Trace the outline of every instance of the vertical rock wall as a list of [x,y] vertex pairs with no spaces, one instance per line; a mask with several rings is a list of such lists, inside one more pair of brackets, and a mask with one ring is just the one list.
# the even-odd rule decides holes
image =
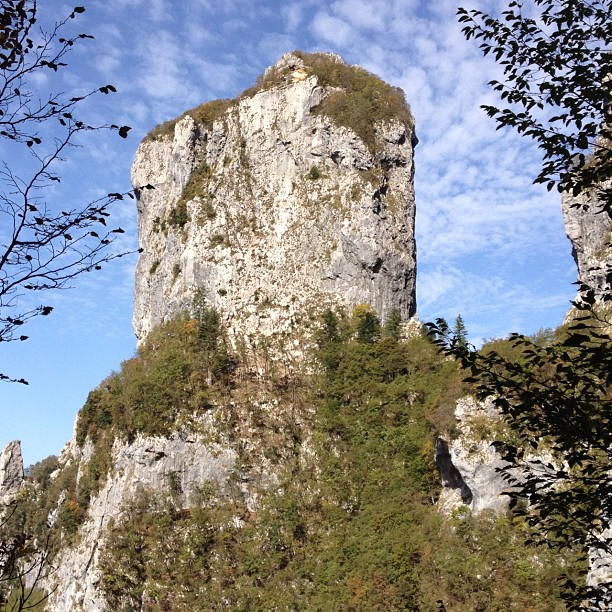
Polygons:
[[612,220],[608,214],[601,211],[601,207],[593,193],[588,191],[574,197],[564,193],[562,200],[562,207],[566,232],[572,244],[572,253],[578,269],[578,280],[594,289],[599,302],[603,294],[609,294],[612,287]]
[[24,468],[20,441],[12,441],[5,447],[0,455],[0,509],[14,498],[18,492],[22,484],[24,477]]
[[[215,102],[193,110],[164,132],[164,126],[141,143],[132,170],[133,184],[154,186],[138,192],[139,238],[142,251],[137,268],[133,325],[140,340],[157,324],[190,307],[196,291],[223,313],[235,340],[252,344],[270,336],[296,344],[296,331],[330,305],[351,308],[360,303],[371,303],[383,319],[396,307],[406,320],[415,313],[416,258],[414,236],[413,148],[416,141],[412,118],[402,96],[402,112],[370,127],[358,109],[353,117],[337,119],[319,111],[326,97],[343,95],[343,88],[325,85],[306,59],[288,53],[266,72],[263,86],[232,101]],[[396,98],[401,93],[357,67],[348,68],[338,56],[315,54],[311,59],[354,72],[357,79],[385,87]],[[372,132],[370,143],[345,124],[353,119]]]

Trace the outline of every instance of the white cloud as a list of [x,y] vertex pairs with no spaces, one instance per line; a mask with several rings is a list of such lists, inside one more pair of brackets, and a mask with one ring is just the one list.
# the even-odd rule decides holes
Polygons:
[[[334,51],[404,89],[417,121],[416,175],[419,315],[425,320],[444,315],[451,322],[459,312],[465,317],[471,339],[504,335],[513,330],[528,331],[560,322],[575,292],[570,283],[576,276],[560,217],[558,196],[530,186],[541,162],[534,144],[507,131],[496,132],[494,123],[478,108],[480,104],[498,102],[486,83],[501,71],[491,58],[482,58],[477,43],[465,41],[455,18],[457,0],[278,0],[262,2],[245,0],[92,0],[76,26],[97,36],[69,56],[70,69],[59,73],[58,89],[73,93],[100,86],[102,80],[115,84],[120,92],[114,96],[98,96],[87,112],[91,119],[133,125],[129,140],[96,138],[82,150],[72,151],[62,171],[65,182],[45,193],[51,198],[78,199],[129,182],[129,169],[138,141],[154,124],[171,118],[211,98],[233,96],[245,87],[284,51],[296,48]],[[55,347],[57,336],[68,335],[67,355],[82,343],[100,362],[102,349],[95,343],[104,335],[117,336],[110,344],[117,364],[120,333],[128,335],[126,354],[134,347],[130,328],[133,260],[121,260],[84,279],[83,287],[60,298],[66,313],[46,344]],[[115,220],[127,230],[121,245],[135,241],[135,212],[130,201],[118,207]],[[45,421],[52,395],[64,402],[64,390],[55,388],[38,400],[45,413],[31,420]],[[470,5],[488,12],[501,8],[508,0],[470,0]],[[73,376],[89,388],[97,383],[87,371]],[[56,77],[47,75],[34,85],[43,90]],[[54,371],[49,375],[56,381],[66,380],[66,371]],[[73,422],[75,405],[69,407],[68,431]],[[73,6],[62,1],[58,13]],[[66,184],[74,186],[74,193],[63,191]],[[96,328],[89,336],[82,327]]]
[[382,31],[385,26],[385,22],[389,15],[390,7],[389,2],[378,0],[338,0],[332,4],[332,9],[338,16],[347,21],[354,27],[361,30],[367,30]]
[[277,61],[284,53],[292,51],[296,48],[297,44],[295,37],[287,34],[269,34],[264,36],[258,45],[258,53],[262,56],[266,58],[266,62],[270,64]]
[[285,21],[285,26],[287,31],[292,33],[295,32],[302,23],[304,10],[302,5],[298,2],[294,2],[282,7],[281,13]]
[[173,21],[173,11],[171,5],[165,0],[149,0],[149,6],[151,18],[154,22],[162,22],[167,23]]
[[356,31],[345,21],[330,15],[324,12],[319,12],[312,21],[311,26],[313,33],[325,43],[330,43],[336,49],[354,42],[357,35]]
[[148,40],[146,44],[146,54],[143,60],[143,68],[138,80],[140,85],[146,94],[152,98],[165,99],[174,97],[185,87],[186,75],[183,70],[184,65],[181,47],[178,41],[169,32],[159,32],[155,37]]

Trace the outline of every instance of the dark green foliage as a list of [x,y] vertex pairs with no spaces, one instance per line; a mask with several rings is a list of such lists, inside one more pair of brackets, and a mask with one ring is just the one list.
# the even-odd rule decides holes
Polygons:
[[356,333],[357,341],[361,343],[372,344],[380,339],[381,329],[380,321],[374,309],[367,305],[361,305],[354,308],[353,317],[355,321]]
[[402,338],[402,318],[399,309],[393,308],[383,326],[382,333],[383,337],[391,338],[398,341]]
[[322,316],[322,325],[317,336],[317,342],[320,349],[330,344],[337,343],[341,340],[339,325],[340,325],[339,317],[331,310],[326,310]]
[[214,308],[206,304],[200,295],[194,300],[193,313],[194,318],[199,321],[198,338],[200,345],[204,351],[212,353],[217,350],[222,336],[221,321],[219,312]]
[[[515,487],[510,494],[512,507],[533,527],[529,540],[559,550],[571,549],[580,553],[585,561],[590,551],[597,550],[612,555],[612,546],[609,540],[601,537],[601,532],[611,527],[609,509],[612,505],[612,490],[610,486],[610,467],[612,460],[612,430],[609,425],[612,407],[612,344],[606,330],[609,323],[598,329],[593,324],[592,315],[588,313],[568,327],[559,341],[536,344],[529,338],[514,333],[507,342],[497,341],[495,347],[505,348],[502,354],[491,347],[481,351],[467,350],[444,340],[439,341],[448,354],[458,357],[469,375],[466,379],[480,398],[492,397],[518,442],[512,444],[500,439],[495,445],[509,464],[501,473]],[[597,601],[596,609],[606,609],[612,601],[612,584],[608,582],[589,589],[570,576],[565,579],[564,596],[570,610],[584,610],[583,601]],[[553,459],[541,460],[528,456],[532,450],[549,453]]]
[[236,365],[236,359],[229,353],[227,341],[219,312],[217,309],[207,304],[206,300],[201,293],[197,292],[192,304],[192,312],[194,317],[198,322],[198,345],[202,353],[202,361],[208,370],[209,380],[221,381],[225,384],[229,384],[229,378]]
[[465,349],[468,345],[467,338],[467,329],[465,325],[464,320],[460,314],[456,317],[452,332],[453,336],[456,343],[458,347]]
[[184,227],[190,220],[189,214],[187,210],[187,203],[185,199],[180,199],[176,206],[172,208],[169,214],[168,218],[168,222],[169,226],[181,229],[185,228]]
[[549,190],[556,185],[560,191],[569,191],[575,194],[594,186],[603,209],[612,216],[612,188],[600,184],[611,176],[612,158],[612,65],[610,59],[612,44],[612,2],[605,0],[561,2],[557,0],[534,0],[535,9],[532,17],[523,11],[521,2],[512,1],[498,19],[476,10],[458,9],[459,21],[464,24],[463,31],[467,39],[478,39],[484,55],[491,53],[504,68],[504,79],[491,81],[490,85],[498,92],[505,106],[483,106],[488,115],[494,118],[500,127],[509,126],[536,141],[543,154],[543,166],[535,182],[546,184]]
[[[390,336],[364,343],[357,339],[358,317],[348,318],[327,310],[316,336],[321,372],[286,377],[281,381],[240,379],[216,380],[207,360],[224,352],[224,333],[219,317],[199,292],[194,300],[193,318],[182,316],[153,330],[138,354],[90,395],[76,425],[79,444],[90,439],[94,451],[89,463],[80,466],[79,484],[75,462],[51,476],[58,463],[54,457],[32,468],[20,513],[22,523],[35,533],[45,534],[47,516],[65,493],[53,537],[53,547],[74,543],[91,499],[112,468],[111,447],[116,436],[130,438],[138,432],[168,434],[195,413],[213,408],[221,431],[237,444],[236,478],[220,488],[210,481],[184,492],[179,472],[167,473],[167,492],[141,492],[112,523],[100,555],[101,587],[111,608],[119,610],[355,610],[402,610],[437,611],[441,600],[448,610],[524,610],[561,612],[557,578],[564,571],[579,584],[575,561],[569,552],[545,551],[521,543],[528,526],[518,517],[497,516],[473,518],[465,508],[445,520],[434,505],[441,487],[433,458],[435,433],[450,429],[457,397],[465,395],[457,362],[440,355],[434,343],[419,335],[400,343]],[[279,480],[243,481],[262,453]],[[252,400],[267,386],[280,414],[274,417]],[[258,492],[256,509],[244,499],[244,483]],[[252,414],[231,412],[241,402]],[[263,451],[247,452],[260,439]],[[372,313],[370,307],[360,307],[355,314]],[[182,508],[188,498],[192,508]]]
[[357,341],[364,343],[371,343],[375,342],[379,339],[381,330],[380,321],[374,313],[367,312],[359,321],[357,327]]
[[[597,322],[595,291],[606,308],[611,292],[579,283],[581,298],[575,305],[583,315],[555,337],[531,339],[514,334],[503,355],[490,348],[480,353],[447,345],[446,349],[460,358],[471,373],[471,380],[482,397],[490,394],[523,444],[514,446],[500,441],[499,446],[511,466],[504,475],[517,486],[511,500],[524,512],[534,529],[535,540],[558,549],[578,547],[585,558],[591,549],[612,553],[610,539],[601,540],[601,532],[610,526],[609,510],[612,504],[609,470],[612,444],[610,435],[612,344],[609,337],[610,321]],[[536,141],[543,154],[543,166],[535,182],[576,195],[583,191],[602,213],[612,217],[612,188],[609,182],[612,171],[612,67],[610,52],[612,44],[611,0],[560,2],[553,0],[535,0],[531,16],[524,15],[522,2],[512,1],[498,19],[477,11],[458,10],[465,37],[479,39],[484,55],[491,53],[504,69],[504,81],[491,81],[506,107],[484,106],[500,127],[509,126]],[[570,610],[581,610],[590,600],[592,609],[609,609],[612,599],[612,581],[588,589],[567,577],[563,593]],[[553,452],[553,461],[545,464],[527,460],[525,448],[543,446]],[[519,504],[523,497],[529,497],[529,506]]]
[[[440,426],[439,407],[450,413],[461,390],[456,362],[442,358],[433,344],[421,336],[400,344],[391,338],[364,344],[352,339],[347,320],[327,311],[318,334],[319,356],[334,347],[337,365],[309,381],[315,410],[300,413],[310,434],[307,453],[301,455],[299,441],[294,454],[277,466],[278,484],[259,490],[260,498],[256,511],[248,511],[239,491],[220,490],[211,483],[203,483],[199,504],[185,511],[178,502],[142,492],[110,530],[108,544],[101,552],[102,588],[111,607],[118,610],[139,609],[145,601],[149,610],[400,610],[439,611],[439,600],[450,610],[461,612],[523,610],[554,612],[563,610],[556,588],[561,566],[570,571],[572,558],[534,551],[522,544],[523,522],[503,516],[482,516],[476,521],[467,510],[457,512],[450,521],[442,518],[433,504],[440,489],[433,459],[433,434]],[[305,393],[289,380],[286,399]]]
[[313,167],[312,165],[308,174],[308,178],[311,180],[316,180],[320,178],[321,174],[317,166],[313,164]]
[[209,407],[209,402],[205,398],[218,387],[229,383],[234,361],[223,342],[218,316],[211,309],[204,311],[202,327],[197,320],[182,316],[153,330],[134,358],[123,362],[120,372],[111,376],[97,389],[91,393],[77,420],[77,441],[82,445],[88,435],[94,442],[103,430],[131,439],[139,432],[150,435],[164,435],[170,433],[176,426],[177,419],[185,418]]
[[341,322],[337,314],[328,309],[322,316],[321,325],[317,331],[315,337],[318,348],[318,358],[325,371],[328,375],[332,375],[337,368],[340,360],[339,345],[342,335],[340,327]]
[[169,501],[160,501],[159,497],[143,491],[124,509],[123,522],[110,529],[107,548],[101,559],[102,578],[101,588],[109,605],[117,610],[130,611],[141,608],[145,592],[148,610],[164,611],[219,609],[224,600],[223,591],[232,570],[231,566],[223,567],[224,563],[233,562],[230,550],[237,545],[236,538],[238,528],[230,522],[235,512],[246,511],[229,504],[222,509],[208,508],[181,509]]

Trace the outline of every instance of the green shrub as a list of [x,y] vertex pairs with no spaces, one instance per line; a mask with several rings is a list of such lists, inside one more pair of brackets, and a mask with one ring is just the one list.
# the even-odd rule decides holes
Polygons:
[[303,59],[307,67],[317,78],[321,85],[341,89],[326,97],[314,112],[328,116],[337,124],[354,130],[365,143],[373,154],[377,153],[380,146],[375,129],[376,124],[396,119],[412,129],[414,119],[401,89],[389,85],[376,76],[357,66],[350,66],[338,62],[327,54],[309,54],[296,51],[295,54]]
[[[60,465],[54,457],[32,467],[17,517],[34,534],[45,534],[47,517],[64,494],[53,546],[73,544],[91,501],[112,469],[112,443],[116,437],[132,438],[137,433],[166,435],[176,428],[177,420],[218,407],[218,422],[237,454],[236,477],[220,487],[206,480],[183,492],[180,473],[167,473],[167,492],[140,490],[110,525],[100,553],[101,587],[109,608],[165,610],[401,610],[440,611],[440,601],[447,610],[562,612],[558,577],[564,572],[579,582],[585,569],[573,555],[524,545],[528,524],[511,514],[472,514],[465,506],[444,519],[435,504],[441,488],[434,460],[434,436],[453,422],[456,399],[464,394],[457,362],[442,357],[430,340],[420,334],[400,342],[392,333],[369,337],[369,342],[358,341],[357,327],[366,314],[377,315],[370,307],[360,307],[352,319],[341,312],[325,311],[315,335],[316,355],[307,372],[293,373],[279,380],[232,377],[232,360],[219,314],[209,305],[203,292],[196,292],[191,317],[183,315],[154,329],[135,355],[90,394],[77,422],[77,440],[93,442],[93,454],[88,465]],[[274,410],[263,410],[256,399],[266,394],[277,403]],[[256,461],[265,461],[276,478],[262,479]],[[244,499],[256,490],[258,503],[255,509]]]
[[152,275],[156,272],[161,262],[161,260],[157,259],[155,260],[154,260],[149,270],[149,274]]
[[168,224],[172,227],[183,229],[186,224],[190,221],[189,215],[187,209],[187,201],[183,199],[180,199],[176,206],[172,208],[169,214],[168,219]]
[[234,100],[222,99],[208,102],[186,112],[178,118],[165,122],[157,126],[147,134],[146,139],[151,140],[159,140],[173,137],[176,123],[188,114],[198,123],[210,129],[215,121],[221,117],[235,102]]
[[[197,196],[203,196],[206,190],[205,188],[211,176],[211,168],[207,165],[206,160],[202,160],[198,166],[193,170],[177,204],[177,207],[186,206],[186,203],[192,200]],[[209,200],[204,205],[204,210],[208,218],[213,218],[215,215]]]
[[311,180],[316,180],[320,178],[321,176],[320,172],[317,166],[316,165],[312,165],[310,169],[308,174],[308,178]]
[[[205,321],[202,330],[199,322],[186,316],[180,316],[175,319],[156,328],[150,333],[135,357],[124,362],[119,372],[112,375],[97,389],[91,392],[77,419],[76,434],[78,443],[82,446],[88,437],[95,442],[102,432],[132,438],[139,432],[149,435],[164,435],[173,431],[177,419],[181,416],[187,418],[199,409],[209,409],[209,402],[203,403],[201,397],[208,397],[209,384],[226,384],[231,368],[227,365],[234,362],[234,358],[228,353],[225,343],[220,341],[212,348],[204,338],[209,338]],[[218,320],[217,338],[221,338],[224,333]],[[212,379],[209,371],[212,367]]]
[[[391,336],[365,344],[354,339],[354,322],[329,310],[324,316],[317,337],[319,359],[333,348],[336,365],[319,375],[306,377],[302,388],[288,386],[285,400],[300,398],[284,417],[293,423],[297,453],[290,458],[275,459],[274,467],[278,480],[267,489],[259,483],[257,511],[248,511],[239,487],[220,490],[210,482],[200,483],[190,494],[191,509],[183,510],[177,493],[167,501],[157,492],[143,493],[126,507],[123,520],[113,524],[101,555],[102,585],[109,605],[122,609],[137,609],[145,603],[152,609],[321,610],[417,610],[432,612],[445,608],[465,612],[472,610],[562,612],[557,580],[562,571],[575,572],[574,559],[523,545],[526,525],[510,516],[492,514],[475,517],[465,508],[444,520],[434,504],[441,487],[434,463],[433,435],[437,428],[433,410],[447,394],[459,396],[457,364],[444,359],[426,337],[418,336],[401,343]],[[300,433],[295,429],[297,413],[308,433],[308,453],[299,453]],[[261,424],[250,434],[258,438],[270,429],[263,414]],[[293,412],[306,398],[309,407],[299,413]],[[237,466],[238,474],[249,472],[246,464]],[[177,485],[169,479],[170,490]]]

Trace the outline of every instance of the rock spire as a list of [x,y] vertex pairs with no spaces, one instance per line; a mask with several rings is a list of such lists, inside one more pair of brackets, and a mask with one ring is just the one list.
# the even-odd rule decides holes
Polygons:
[[210,102],[188,112],[178,119],[158,127],[140,144],[132,170],[133,185],[152,185],[154,189],[137,190],[140,246],[143,250],[137,266],[133,325],[140,341],[155,325],[189,308],[197,293],[222,312],[235,341],[253,345],[268,336],[296,345],[296,332],[327,307],[352,308],[361,303],[371,304],[383,319],[397,307],[405,320],[415,314],[416,253],[414,235],[413,149],[416,142],[413,118],[401,92],[359,67],[348,66],[338,55],[287,53],[260,78],[255,86],[235,99]]

